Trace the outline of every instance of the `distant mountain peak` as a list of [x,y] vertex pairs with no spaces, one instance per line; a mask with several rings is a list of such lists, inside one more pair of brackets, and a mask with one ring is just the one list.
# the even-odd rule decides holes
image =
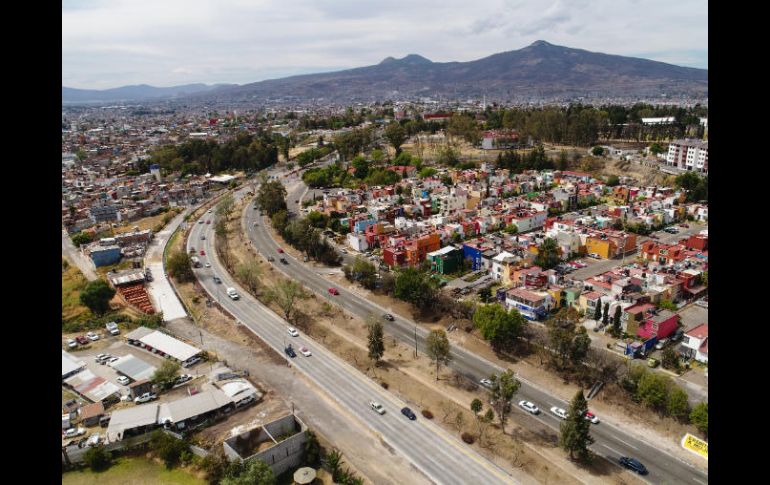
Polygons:
[[543,40],[538,40],[534,42],[528,47],[555,47],[555,45]]
[[378,64],[383,65],[396,63],[401,64],[419,65],[422,64],[432,64],[432,61],[424,57],[417,54],[410,54],[400,59],[397,59],[391,56],[384,59]]

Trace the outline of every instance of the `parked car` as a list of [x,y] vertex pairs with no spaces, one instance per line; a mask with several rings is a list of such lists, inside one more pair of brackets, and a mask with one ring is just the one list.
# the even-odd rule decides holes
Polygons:
[[560,408],[555,406],[550,408],[550,410],[553,414],[562,419],[567,419],[567,411],[562,408]]
[[345,248],[341,248],[340,251],[340,252],[344,254],[348,254],[348,252]]
[[285,354],[291,358],[295,358],[296,356],[296,354],[294,350],[291,345],[287,346],[285,349]]
[[598,417],[592,413],[593,412],[588,411],[585,416],[585,419],[589,420],[590,422],[594,424],[598,424],[600,421]]
[[388,321],[394,321],[394,317],[390,314],[388,313],[383,315],[383,318]]
[[103,353],[99,353],[95,358],[95,362],[102,364],[108,359],[113,356],[109,354]]
[[71,348],[75,348],[78,344],[76,341],[76,340],[69,338],[66,342],[68,347]]
[[188,368],[197,363],[201,361],[201,357],[197,356],[194,356],[181,364],[182,367],[187,368]]
[[310,357],[312,354],[310,350],[307,348],[308,347],[302,346],[299,350],[302,355],[306,357]]
[[630,469],[641,475],[644,475],[648,473],[647,469],[642,463],[637,460],[633,458],[623,456],[619,458],[619,463],[626,468]]
[[202,224],[205,222],[203,220],[199,220],[198,223],[198,224]]
[[660,363],[660,362],[658,359],[650,357],[647,362],[649,367],[653,368],[657,367]]
[[540,413],[540,411],[538,407],[534,404],[528,401],[523,400],[518,403],[519,407],[532,414],[536,415]]
[[98,446],[101,440],[101,437],[99,433],[95,433],[89,437],[86,443],[86,446],[91,447]]
[[339,295],[339,291],[336,288],[332,287],[328,289],[329,294],[334,295]]
[[104,415],[99,419],[99,423],[100,427],[107,427],[111,419],[111,415]]
[[369,402],[371,408],[376,412],[381,415],[385,414],[385,410],[383,406],[379,403],[374,401]]
[[207,219],[206,224],[210,224],[211,222],[212,221],[208,220]]
[[685,228],[689,228],[689,225],[685,223],[681,223],[680,225],[679,223],[679,226]]
[[82,345],[86,345],[90,342],[89,341],[85,336],[77,336],[75,339],[78,344]]
[[82,427],[77,427],[79,428],[71,428],[67,429],[64,433],[64,437],[66,438],[70,438],[74,437],[79,436],[86,433],[86,429]]
[[128,377],[121,375],[116,379],[119,384],[123,385],[127,385],[130,383],[130,379]]
[[204,240],[206,239],[205,235],[201,235],[201,238],[199,239]]
[[299,332],[294,328],[293,327],[289,327],[288,330],[288,334],[293,337],[297,337],[299,336]]
[[92,341],[96,341],[99,340],[99,335],[93,332],[88,332],[86,335],[87,338]]
[[105,364],[111,364],[119,360],[119,357],[111,356],[113,357],[108,358],[105,362]]
[[415,420],[416,416],[414,412],[408,407],[404,407],[400,412],[411,420]]
[[684,334],[684,332],[681,328],[676,330],[671,338],[672,341],[678,341],[682,339]]
[[601,256],[596,253],[589,253],[588,256],[595,259],[601,259]]
[[178,385],[182,384],[189,381],[193,378],[191,375],[185,374],[181,374],[177,379],[175,384]]
[[147,392],[137,397],[133,400],[137,404],[144,403],[157,399],[157,395],[154,394],[150,392]]

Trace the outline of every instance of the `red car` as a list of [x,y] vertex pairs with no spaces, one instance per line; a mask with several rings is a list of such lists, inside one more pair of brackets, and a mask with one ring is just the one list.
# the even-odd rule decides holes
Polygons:
[[85,336],[78,336],[74,339],[80,344],[82,345],[86,345],[90,342],[89,341]]
[[689,225],[685,223],[681,223],[683,224],[679,224],[679,226],[685,228],[689,228]]
[[200,256],[205,256],[205,254],[206,254],[204,250],[201,250],[199,253]]
[[208,220],[207,219],[206,224],[210,224],[210,222],[212,221]]
[[339,295],[339,291],[335,288],[333,287],[328,289],[328,292],[333,295]]
[[279,253],[284,253],[284,250],[282,248],[278,248],[277,251]]

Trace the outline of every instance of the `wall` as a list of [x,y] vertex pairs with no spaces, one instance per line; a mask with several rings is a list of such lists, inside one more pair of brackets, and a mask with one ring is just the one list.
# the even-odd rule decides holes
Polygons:
[[304,451],[304,444],[307,440],[307,428],[304,423],[293,415],[287,415],[260,428],[238,435],[243,436],[251,432],[256,432],[260,433],[258,441],[271,441],[283,434],[299,429],[296,434],[259,453],[243,459],[231,445],[234,441],[235,437],[228,439],[223,443],[225,454],[231,459],[242,459],[247,460],[258,459],[268,464],[276,476],[301,465]]

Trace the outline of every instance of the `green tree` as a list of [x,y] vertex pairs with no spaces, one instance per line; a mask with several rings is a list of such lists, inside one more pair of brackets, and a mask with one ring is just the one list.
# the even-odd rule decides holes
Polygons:
[[479,439],[481,439],[481,418],[480,414],[483,408],[483,403],[480,399],[476,398],[471,402],[470,408],[473,412],[479,426]]
[[657,411],[661,411],[665,409],[669,392],[670,382],[670,378],[654,373],[644,373],[639,381],[637,389],[637,395],[641,402]]
[[280,181],[263,181],[260,186],[256,199],[259,208],[263,211],[270,217],[282,210],[286,210],[287,208],[285,199],[286,195],[286,189]]
[[440,365],[448,363],[451,359],[451,351],[450,344],[445,331],[442,329],[437,329],[430,332],[426,339],[426,352],[430,359],[436,363],[436,380],[439,380],[439,373]]
[[352,160],[351,164],[355,170],[353,176],[358,179],[364,179],[368,176],[369,172],[369,164],[366,159],[362,156],[357,156]]
[[438,172],[435,168],[431,167],[423,167],[419,172],[418,176],[421,178],[426,178],[434,175]]
[[326,454],[322,461],[323,466],[332,474],[333,481],[337,482],[339,471],[341,470],[342,462],[342,453],[335,448],[331,450],[328,454]]
[[492,304],[488,305],[480,305],[473,314],[473,323],[480,331],[484,339],[490,341],[493,349],[497,351],[509,350],[521,334],[524,326],[524,319],[518,311],[507,311],[499,304]]
[[708,403],[700,403],[694,407],[689,416],[690,422],[696,426],[701,433],[708,437]]
[[602,325],[607,325],[609,322],[609,302],[606,302],[604,305],[602,320]]
[[621,331],[622,331],[621,322],[622,311],[620,305],[615,307],[613,319],[613,332],[615,336],[620,335]]
[[615,175],[610,175],[607,179],[606,184],[607,186],[612,187],[619,185],[620,181],[619,182],[619,177]]
[[668,414],[678,420],[682,421],[687,418],[690,412],[688,397],[686,392],[682,389],[678,387],[675,387],[669,392],[666,404],[666,409]]
[[321,458],[321,449],[319,441],[315,433],[311,431],[308,431],[306,441],[304,445],[305,458],[304,458],[307,465],[315,468],[320,464]]
[[494,375],[490,377],[492,384],[490,392],[490,397],[501,424],[501,429],[505,435],[505,427],[506,417],[510,407],[510,403],[516,393],[520,388],[521,382],[515,378],[514,374],[511,370],[507,370],[499,376]]
[[671,347],[667,347],[662,354],[662,364],[664,368],[678,372],[680,371],[680,363],[679,358],[675,351]]
[[264,461],[256,459],[252,459],[245,462],[242,469],[238,475],[234,477],[226,477],[219,483],[222,485],[276,485],[276,480],[273,471]]
[[437,292],[435,280],[431,279],[425,274],[414,268],[408,268],[398,273],[396,278],[394,295],[400,299],[412,303],[420,309],[426,309],[434,302]]
[[602,316],[602,302],[600,297],[597,301],[595,309],[594,319],[598,322],[601,320]]
[[570,459],[574,460],[576,455],[582,461],[588,461],[590,458],[590,451],[587,447],[595,442],[594,438],[590,434],[590,422],[584,418],[588,410],[587,402],[581,389],[576,394],[571,403],[567,415],[567,419],[562,422],[560,428],[559,445],[570,454]]
[[384,136],[388,141],[394,148],[396,152],[396,156],[401,155],[401,147],[407,137],[407,134],[403,127],[397,122],[392,122],[385,128],[384,132]]
[[546,270],[553,268],[560,263],[560,250],[555,239],[550,238],[546,238],[538,248],[538,253],[535,259],[535,264]]
[[571,351],[571,356],[573,363],[578,364],[582,363],[587,356],[590,346],[591,341],[589,336],[585,327],[579,326],[573,341]]
[[182,251],[174,252],[168,259],[167,264],[168,273],[180,282],[187,282],[192,281],[195,279],[189,255]]
[[307,297],[301,286],[301,285],[294,281],[286,279],[281,279],[277,284],[266,293],[267,300],[275,302],[280,307],[284,314],[286,320],[291,322],[291,319],[294,313],[297,300]]
[[80,302],[91,310],[94,314],[101,315],[110,310],[109,302],[114,296],[116,292],[108,283],[102,280],[96,280],[88,283],[82,291],[79,298]]
[[216,212],[217,216],[224,218],[225,220],[229,219],[231,214],[234,209],[234,200],[233,195],[229,193],[222,197],[220,201],[216,207]]
[[654,143],[650,145],[649,150],[653,155],[657,155],[665,152],[664,148],[658,143]]
[[385,351],[383,329],[383,324],[375,317],[373,318],[369,318],[368,327],[368,349],[369,351],[368,356],[373,361],[376,367],[383,356]]
[[164,360],[159,368],[158,367],[151,378],[151,382],[165,389],[171,388],[178,378],[180,369],[180,365],[174,361],[168,360]]
[[257,261],[252,259],[238,265],[236,275],[251,292],[256,295],[259,288],[260,283],[261,269]]
[[479,293],[480,300],[484,303],[487,304],[489,303],[492,297],[492,293],[491,288],[490,286],[486,286],[480,290]]
[[462,138],[469,143],[476,146],[481,140],[481,133],[475,119],[469,115],[454,114],[448,122],[446,130],[448,135]]
[[439,148],[437,152],[437,158],[436,160],[437,164],[445,166],[453,167],[459,163],[459,152],[455,149],[450,146],[445,146]]
[[188,451],[188,444],[183,440],[178,439],[168,434],[161,430],[157,430],[152,433],[152,437],[150,443],[150,448],[155,451],[164,462],[167,469],[175,467],[181,460],[183,452]]
[[604,154],[604,150],[602,147],[598,146],[594,146],[591,151],[592,155],[597,156],[603,156]]
[[71,239],[73,243],[77,248],[84,244],[87,244],[93,241],[93,238],[91,234],[87,232],[79,232],[72,235]]
[[674,303],[670,300],[666,299],[662,299],[657,306],[661,309],[669,310],[674,312],[677,311],[677,307],[675,303]]
[[518,227],[514,224],[508,224],[503,230],[505,233],[510,234],[517,234],[518,232]]
[[100,445],[87,450],[83,456],[84,463],[94,472],[100,472],[106,470],[111,465],[112,457],[111,453],[102,446]]

